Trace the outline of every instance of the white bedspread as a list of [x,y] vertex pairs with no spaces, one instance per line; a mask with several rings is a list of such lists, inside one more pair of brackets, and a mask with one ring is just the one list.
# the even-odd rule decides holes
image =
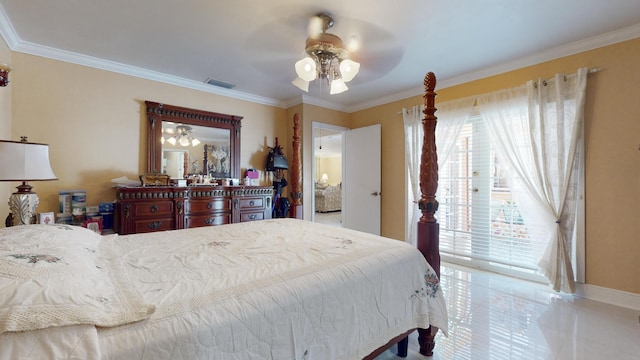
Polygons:
[[344,229],[293,219],[274,219],[256,222],[147,234],[104,237],[98,245],[111,275],[129,292],[137,292],[144,303],[155,305],[155,312],[146,320],[116,327],[100,328],[85,325],[39,330],[21,334],[5,334],[0,339],[0,350],[20,336],[26,337],[31,350],[23,358],[42,358],[40,351],[52,351],[39,342],[68,337],[64,342],[74,344],[66,358],[136,359],[360,359],[398,335],[412,328],[433,325],[447,333],[447,316],[444,300],[433,270],[416,249],[402,242]]

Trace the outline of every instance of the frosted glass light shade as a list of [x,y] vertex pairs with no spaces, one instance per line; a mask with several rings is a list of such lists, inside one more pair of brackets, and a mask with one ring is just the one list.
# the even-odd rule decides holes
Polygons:
[[295,63],[295,69],[298,76],[303,80],[308,82],[315,80],[317,75],[316,70],[316,64],[314,60],[309,57],[305,57]]
[[359,72],[360,64],[357,62],[348,59],[344,59],[340,64],[340,71],[342,78],[343,82],[348,82],[352,80]]
[[331,82],[330,93],[331,94],[338,94],[348,90],[348,88],[345,83],[344,80],[340,79],[335,79]]
[[172,138],[167,139],[167,142],[171,144],[171,145],[175,145],[176,144],[176,140],[175,137],[170,137]]
[[299,77],[298,77],[292,81],[292,84],[299,88],[300,89],[306,92],[308,92],[309,85],[309,81],[306,81]]
[[194,138],[191,143],[194,147],[200,144],[200,141],[198,139]]
[[51,167],[49,157],[49,148],[47,144],[43,144],[24,142],[19,142],[0,140],[0,181],[26,181],[49,180],[58,180]]
[[180,139],[178,141],[181,146],[186,146],[190,145],[190,142],[188,138],[183,136],[184,137],[180,137]]

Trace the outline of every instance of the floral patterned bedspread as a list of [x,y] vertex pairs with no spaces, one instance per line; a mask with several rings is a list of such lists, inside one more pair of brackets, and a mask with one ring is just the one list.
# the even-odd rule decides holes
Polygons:
[[412,328],[433,325],[447,333],[447,314],[443,296],[435,273],[416,249],[403,242],[341,228],[292,219],[275,219],[263,221],[156,233],[105,237],[100,241],[99,248],[113,277],[123,284],[125,290],[156,309],[148,319],[124,325],[97,329],[100,357],[108,359],[360,359],[398,335]]

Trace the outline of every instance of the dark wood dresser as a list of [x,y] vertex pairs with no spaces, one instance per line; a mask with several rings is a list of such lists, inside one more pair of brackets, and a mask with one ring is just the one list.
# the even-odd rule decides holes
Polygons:
[[117,194],[115,221],[117,233],[124,235],[128,234],[218,225],[266,219],[271,219],[273,188],[265,186],[195,186],[183,187],[161,186],[150,186],[146,187],[136,187],[118,188]]

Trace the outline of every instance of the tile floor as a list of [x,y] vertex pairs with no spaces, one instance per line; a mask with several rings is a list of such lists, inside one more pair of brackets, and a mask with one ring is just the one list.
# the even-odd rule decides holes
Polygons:
[[[418,353],[417,332],[412,333],[410,340],[408,359],[464,360],[469,359],[485,360],[520,359],[586,360],[597,359],[617,360],[640,359],[640,311],[623,308],[552,292],[544,285],[527,282],[486,272],[471,270],[443,263],[441,274],[441,282],[447,302],[449,317],[449,336],[445,337],[439,332],[433,358],[425,357]],[[390,349],[375,360],[401,359],[393,354],[395,349]]]
[[[433,357],[420,356],[416,331],[410,336],[408,359],[461,360],[538,360],[593,360],[597,359],[618,360],[640,359],[640,311],[623,308],[553,292],[546,286],[482,271],[478,271],[443,263],[441,271],[441,282],[447,302],[449,317],[449,336],[445,337],[441,332],[436,337],[437,342]],[[316,214],[315,221],[341,227],[341,212]],[[375,360],[401,359],[395,355],[393,347]]]
[[328,224],[331,225],[341,227],[342,217],[342,215],[340,211],[335,211],[337,212],[333,212],[323,213],[315,212],[315,216],[314,221],[318,223]]

